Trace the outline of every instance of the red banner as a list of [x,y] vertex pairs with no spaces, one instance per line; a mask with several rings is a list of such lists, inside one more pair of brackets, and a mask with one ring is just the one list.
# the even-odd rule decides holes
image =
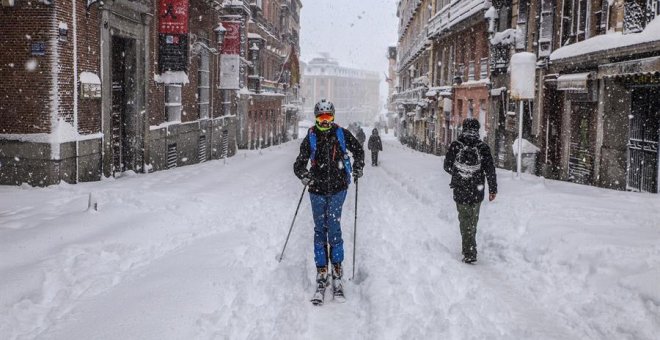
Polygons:
[[164,34],[187,34],[188,32],[189,0],[160,0],[159,5],[158,19],[159,21],[159,33]]
[[240,54],[240,48],[241,44],[240,37],[240,22],[232,21],[226,21],[221,23],[226,30],[222,52],[222,54]]

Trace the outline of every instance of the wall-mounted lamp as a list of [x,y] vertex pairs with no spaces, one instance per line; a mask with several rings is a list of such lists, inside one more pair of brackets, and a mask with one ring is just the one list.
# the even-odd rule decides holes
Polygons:
[[214,30],[216,34],[217,42],[219,48],[222,49],[222,47],[224,43],[225,35],[227,31],[222,24],[223,23],[219,23],[218,28],[217,26]]

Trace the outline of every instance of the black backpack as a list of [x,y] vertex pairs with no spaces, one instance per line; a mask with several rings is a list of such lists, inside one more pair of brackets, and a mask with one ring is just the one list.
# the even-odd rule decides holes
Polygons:
[[479,151],[479,145],[470,146],[458,141],[459,146],[459,150],[456,156],[454,163],[455,174],[456,174],[461,178],[467,180],[474,178],[475,174],[481,171],[481,155]]

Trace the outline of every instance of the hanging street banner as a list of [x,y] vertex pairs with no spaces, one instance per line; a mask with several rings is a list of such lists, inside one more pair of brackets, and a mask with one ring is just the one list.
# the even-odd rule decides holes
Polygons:
[[241,37],[241,21],[223,21],[222,24],[226,31],[224,42],[222,48],[222,53],[220,57],[220,89],[235,90],[240,89],[240,59]]
[[188,30],[189,0],[159,0],[158,7],[158,27],[159,39],[158,43],[159,51],[159,60],[158,65],[161,73],[168,71],[187,71],[188,55]]
[[159,23],[159,34],[187,34],[188,32],[189,0],[159,0],[159,7],[158,17]]
[[220,57],[220,89],[228,89],[235,90],[240,89],[239,79],[240,77],[240,56],[237,54],[222,54]]
[[240,27],[241,23],[237,21],[223,21],[222,24],[225,28],[226,32],[222,49],[222,54],[233,54],[238,55],[240,54],[241,40]]

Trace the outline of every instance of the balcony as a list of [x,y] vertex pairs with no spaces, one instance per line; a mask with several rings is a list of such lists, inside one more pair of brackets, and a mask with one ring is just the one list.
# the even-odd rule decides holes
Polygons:
[[409,0],[408,2],[402,1],[399,5],[400,9],[403,5],[405,8],[404,12],[401,17],[401,21],[403,24],[399,26],[398,36],[400,40],[409,25],[422,2],[422,0]]
[[415,105],[419,104],[424,98],[424,96],[427,91],[427,87],[423,86],[407,90],[403,92],[392,95],[392,102],[397,104],[408,105]]
[[409,43],[410,48],[402,53],[400,56],[400,65],[404,66],[408,64],[412,59],[422,52],[425,47],[430,44],[430,43],[427,37],[427,30],[425,27],[410,45]]
[[465,1],[454,1],[440,10],[436,15],[429,20],[428,29],[428,37],[431,38],[436,37],[449,30],[455,25],[460,23],[470,18],[476,14],[486,10],[490,5],[492,3],[488,0],[469,0]]

